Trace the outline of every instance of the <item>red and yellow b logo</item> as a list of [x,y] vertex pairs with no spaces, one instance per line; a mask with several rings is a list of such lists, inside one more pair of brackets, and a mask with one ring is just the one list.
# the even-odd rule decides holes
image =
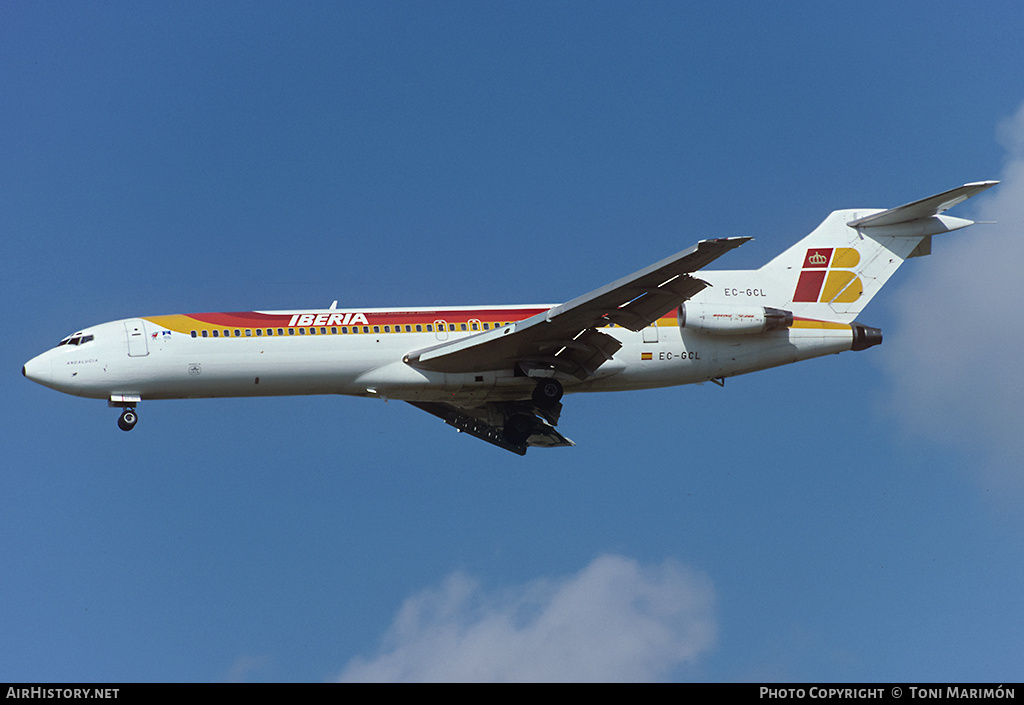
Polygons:
[[795,302],[849,303],[857,300],[863,292],[863,283],[852,269],[860,263],[860,254],[854,248],[813,248],[807,250],[793,300]]

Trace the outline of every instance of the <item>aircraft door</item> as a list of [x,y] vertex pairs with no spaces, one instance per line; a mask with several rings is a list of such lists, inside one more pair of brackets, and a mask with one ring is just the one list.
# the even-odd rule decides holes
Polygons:
[[655,323],[642,329],[643,343],[657,343],[659,339],[658,336],[658,331],[657,324]]
[[132,357],[140,357],[148,355],[148,348],[147,337],[144,322],[140,319],[134,319],[124,322],[128,344],[128,355]]
[[442,320],[435,320],[434,325],[436,338],[441,341],[447,340],[448,338],[447,325],[446,321]]

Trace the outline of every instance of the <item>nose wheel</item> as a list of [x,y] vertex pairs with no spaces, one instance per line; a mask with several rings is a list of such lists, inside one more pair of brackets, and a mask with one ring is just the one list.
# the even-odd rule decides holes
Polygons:
[[118,419],[118,426],[121,430],[126,431],[132,430],[137,422],[138,418],[134,408],[125,408]]

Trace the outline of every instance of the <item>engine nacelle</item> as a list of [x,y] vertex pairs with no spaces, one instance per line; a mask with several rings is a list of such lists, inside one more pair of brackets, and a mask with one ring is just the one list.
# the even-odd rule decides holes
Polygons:
[[769,307],[745,306],[732,306],[724,304],[704,304],[688,302],[679,306],[678,319],[680,329],[702,332],[715,335],[751,335],[779,329],[789,328],[793,323],[793,312]]

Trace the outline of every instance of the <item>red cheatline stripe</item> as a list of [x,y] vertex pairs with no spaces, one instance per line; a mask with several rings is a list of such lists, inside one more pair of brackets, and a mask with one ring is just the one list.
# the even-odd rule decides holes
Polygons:
[[261,314],[253,312],[229,312],[215,313],[200,313],[188,314],[189,317],[198,321],[218,326],[233,327],[270,327],[287,324],[290,319],[289,315],[281,315]]
[[[445,310],[419,311],[381,311],[364,313],[370,324],[405,324],[432,323],[437,320],[443,320],[449,323],[462,323],[474,320],[492,322],[519,321],[546,310],[545,308],[531,309]],[[211,312],[187,314],[189,318],[215,326],[260,328],[267,327],[287,326],[292,318],[292,314],[276,314],[252,312]],[[337,310],[325,311],[308,311],[314,316],[353,313],[359,310]]]

